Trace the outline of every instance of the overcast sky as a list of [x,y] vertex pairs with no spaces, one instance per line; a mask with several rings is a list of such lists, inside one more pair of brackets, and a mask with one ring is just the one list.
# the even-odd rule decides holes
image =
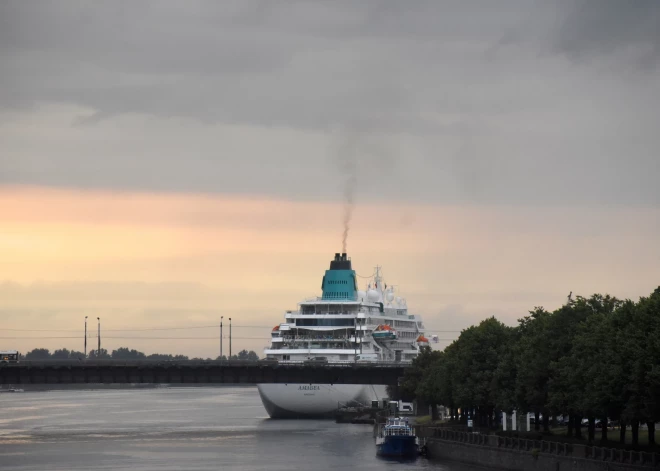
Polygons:
[[1,2],[0,11],[0,105],[2,109],[0,182],[64,186],[274,194],[294,199],[341,199],[341,186],[336,184],[338,155],[353,155],[358,163],[359,198],[526,204],[607,204],[658,205],[657,161],[660,84],[660,3],[655,0],[534,1],[530,0],[468,1],[237,1],[218,2],[116,1]]
[[[345,181],[355,178],[355,206],[348,246],[361,274],[381,263],[435,330],[462,328],[493,313],[511,325],[536,304],[558,307],[570,290],[586,295],[599,291],[633,298],[650,293],[660,280],[660,131],[660,0],[306,1],[15,1],[0,1],[0,283],[1,313],[16,327],[79,325],[82,312],[101,312],[119,328],[128,324],[216,322],[221,305],[258,326],[282,321],[282,310],[315,293],[330,256],[340,249]],[[207,356],[206,350],[194,342],[180,345],[186,352]],[[262,339],[243,344],[260,350]]]

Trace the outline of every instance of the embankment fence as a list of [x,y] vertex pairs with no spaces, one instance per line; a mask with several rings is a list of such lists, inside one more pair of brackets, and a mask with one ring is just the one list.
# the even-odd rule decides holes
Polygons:
[[660,468],[660,454],[651,452],[624,450],[604,447],[539,440],[510,437],[504,437],[493,434],[459,431],[441,427],[417,426],[417,434],[424,440],[435,439],[487,447],[529,452],[534,455],[540,453],[616,463]]

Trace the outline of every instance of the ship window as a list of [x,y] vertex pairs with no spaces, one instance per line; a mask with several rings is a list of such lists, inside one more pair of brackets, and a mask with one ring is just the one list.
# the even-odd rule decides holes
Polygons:
[[302,308],[302,314],[314,314],[315,312],[315,306],[313,305],[303,305]]
[[353,319],[296,319],[296,325],[299,326],[353,326]]

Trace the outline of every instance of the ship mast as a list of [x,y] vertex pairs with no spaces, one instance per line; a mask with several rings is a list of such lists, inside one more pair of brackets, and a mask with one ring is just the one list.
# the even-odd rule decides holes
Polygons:
[[[376,288],[378,288],[380,285],[381,287],[381,282],[380,269],[383,267],[379,266],[376,266],[375,268],[376,274],[375,272],[374,280]],[[382,287],[380,289],[382,292]]]

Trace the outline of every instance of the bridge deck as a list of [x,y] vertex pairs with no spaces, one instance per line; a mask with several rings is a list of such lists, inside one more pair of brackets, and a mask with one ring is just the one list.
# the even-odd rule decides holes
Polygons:
[[88,384],[137,383],[166,384],[186,383],[217,384],[296,383],[307,384],[397,384],[399,378],[403,376],[405,365],[398,363],[326,363],[316,364],[294,363],[280,363],[273,361],[205,361],[201,360],[175,361],[156,361],[142,360],[132,361],[110,360],[64,360],[58,361],[48,360],[40,361],[30,360],[0,365],[0,385],[53,384]]

